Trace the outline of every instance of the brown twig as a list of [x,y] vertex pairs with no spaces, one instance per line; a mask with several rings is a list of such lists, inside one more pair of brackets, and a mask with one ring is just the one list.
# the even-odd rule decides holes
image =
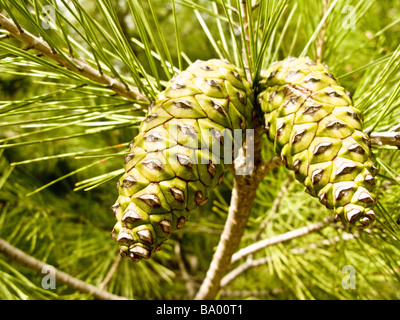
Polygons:
[[[269,212],[268,216],[271,217],[275,215],[278,211],[282,200],[284,195],[286,194],[288,187],[291,181],[291,176],[289,176],[283,183],[280,190],[273,203]],[[265,220],[260,224],[256,234],[253,238],[253,242],[254,242],[258,241],[260,237],[262,232],[265,228],[269,220],[269,218]]]
[[271,296],[275,296],[283,292],[283,289],[279,288],[275,288],[271,290],[221,290],[221,295],[230,297],[234,296],[235,297],[249,297],[256,296],[254,297],[266,296],[270,297]]
[[[55,272],[55,276],[56,282],[64,284],[71,288],[80,292],[93,295],[94,299],[105,300],[126,300],[127,298],[115,295],[106,291],[100,289],[92,285],[78,279],[66,273],[61,271],[54,268]],[[0,238],[0,252],[17,262],[39,273],[42,273],[43,268],[49,266],[49,265],[33,257],[28,255],[22,251],[17,248],[13,246],[3,239]]]
[[220,283],[221,287],[222,288],[226,286],[231,282],[238,277],[243,273],[249,269],[252,268],[269,263],[273,260],[270,256],[266,256],[268,257],[265,257],[253,260],[254,259],[248,259],[237,267],[225,275],[222,279]]
[[251,66],[251,58],[250,43],[249,28],[247,5],[247,0],[241,0],[240,2],[242,19],[244,32],[244,37],[243,42],[242,53],[243,61],[247,78],[248,80],[251,79],[251,72],[250,74]]
[[388,145],[400,147],[400,132],[390,131],[386,131],[388,132],[373,132],[370,134],[370,138],[371,144],[380,146],[383,145]]
[[[265,230],[266,226],[268,223],[271,217],[276,214],[279,209],[280,204],[283,197],[291,180],[291,179],[290,175],[284,182],[279,192],[272,205],[269,213],[267,219],[266,219],[261,223],[260,224],[256,233],[254,237],[253,238],[253,242],[254,242],[258,241],[260,237],[263,230]],[[251,254],[247,256],[247,262],[242,264],[246,268],[246,263],[253,267],[253,254]],[[221,281],[221,287],[223,287],[224,279],[229,275],[226,275]],[[234,273],[236,269],[232,270],[229,274]],[[245,271],[246,269],[245,270],[241,271],[240,272],[240,273]],[[237,269],[240,269],[240,265],[239,267]]]
[[187,289],[189,298],[192,298],[195,294],[195,283],[192,279],[187,271],[183,261],[180,243],[178,241],[175,245],[175,251],[179,267],[180,270],[183,278],[185,280],[186,288]]
[[272,158],[267,160],[263,160],[260,164],[258,168],[259,172],[258,174],[262,176],[265,176],[275,168],[280,166],[283,165],[283,162],[280,156],[275,156]]
[[[125,84],[99,71],[92,67],[83,59],[75,57],[70,57],[70,62],[66,59],[46,42],[41,38],[35,36],[18,26],[11,20],[0,14],[0,27],[8,31],[11,36],[19,40],[25,44],[30,48],[39,51],[44,56],[54,61],[59,65],[90,80],[100,84],[113,91],[120,96],[132,101],[149,102],[149,99],[141,93],[137,92]],[[142,107],[147,109],[147,106]]]
[[[237,267],[228,273],[221,281],[221,288],[226,286],[236,278],[249,269],[272,262],[272,257],[268,256],[264,257],[252,260],[253,259],[248,259]],[[306,253],[310,248],[312,250],[324,246],[330,246],[342,240],[345,241],[352,240],[360,235],[354,234],[343,234],[341,237],[337,236],[333,238],[329,239],[324,239],[320,244],[312,243],[304,247],[298,247],[290,249],[290,253],[295,255],[298,254],[302,254]],[[283,242],[270,241],[269,245],[277,244]],[[316,229],[313,232],[319,231],[323,229]],[[272,241],[274,237],[268,239]],[[281,238],[281,240],[287,241],[285,240]]]
[[246,227],[248,218],[251,210],[259,182],[253,174],[249,176],[236,176],[234,180],[234,186],[232,192],[231,203],[229,208],[228,217],[222,234],[208,271],[205,278],[195,299],[199,300],[208,299],[214,299],[218,292],[220,285],[220,281],[227,271],[230,265],[230,261],[233,254],[236,250]]
[[329,217],[323,220],[325,221],[315,223],[301,228],[297,229],[269,238],[259,241],[248,246],[242,249],[237,252],[232,256],[231,263],[234,263],[243,258],[253,253],[265,248],[276,244],[294,239],[308,234],[314,232],[324,229],[328,225],[334,222],[334,217]]
[[116,271],[119,264],[121,260],[121,255],[119,254],[118,253],[113,264],[105,277],[99,287],[100,289],[105,290],[108,283],[109,282]]
[[[276,158],[272,161],[262,161],[261,157],[262,137],[264,130],[257,117],[255,118],[254,151],[254,169],[249,175],[236,175],[234,178],[234,184],[231,197],[231,201],[225,226],[208,271],[198,292],[195,297],[196,300],[215,299],[220,287],[220,281],[229,269],[232,256],[238,247],[242,236],[246,227],[248,218],[250,214],[259,184],[267,173],[277,166]],[[235,159],[235,170],[238,163],[243,163],[242,159]]]

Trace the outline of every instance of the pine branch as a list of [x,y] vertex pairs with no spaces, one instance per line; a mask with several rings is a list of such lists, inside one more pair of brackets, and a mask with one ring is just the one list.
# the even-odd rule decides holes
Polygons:
[[242,14],[243,32],[243,37],[244,37],[243,41],[244,45],[242,47],[242,53],[243,61],[247,78],[247,79],[251,79],[251,62],[252,58],[250,42],[249,27],[248,15],[247,10],[247,1],[245,0],[241,0],[240,3],[241,10]]
[[[321,63],[323,54],[323,49],[325,42],[325,34],[327,21],[326,18],[321,28],[319,36],[317,40],[316,47],[316,61]],[[328,0],[323,0],[323,9],[322,16],[321,20],[324,17],[328,9],[329,5]]]
[[313,232],[319,231],[323,229],[334,222],[334,217],[329,217],[320,222],[319,222],[297,229],[269,238],[259,241],[248,246],[242,249],[237,252],[232,256],[231,263],[234,263],[243,258],[253,253],[265,248],[269,246],[275,245],[275,244],[287,241],[306,235]]
[[[0,27],[8,31],[11,36],[26,44],[28,48],[37,50],[44,56],[54,61],[61,66],[86,78],[100,84],[113,91],[120,96],[130,100],[149,103],[149,99],[141,93],[135,91],[126,85],[92,67],[85,61],[81,58],[74,57],[70,57],[70,61],[67,60],[46,42],[44,40],[33,35],[24,29],[17,25],[11,20],[0,14]],[[147,108],[147,106],[143,106],[143,108]]]
[[[283,183],[281,188],[274,201],[268,214],[268,217],[271,217],[275,215],[278,211],[280,207],[283,198],[287,191],[289,185],[292,180],[290,175]],[[264,231],[270,219],[268,218],[261,223],[260,224],[256,233],[254,237],[253,238],[253,242],[255,242],[259,240],[263,231]]]
[[230,297],[234,296],[243,299],[248,299],[249,295],[251,297],[271,296],[275,296],[283,292],[284,291],[280,288],[274,288],[276,289],[268,290],[221,290],[221,295]]
[[370,134],[370,138],[371,144],[382,146],[380,145],[388,145],[400,147],[400,132],[392,131],[388,131],[384,132],[373,132]]
[[[269,263],[273,261],[272,257],[268,256],[256,259],[250,259],[251,255],[249,255],[248,259],[237,267],[228,273],[221,281],[221,286],[222,288],[226,286],[235,279],[243,273],[249,269]],[[315,249],[326,245],[330,246],[342,240],[345,241],[351,240],[359,236],[358,235],[350,234],[345,234],[340,237],[338,236],[332,239],[327,239],[322,241],[322,244],[318,244],[314,243],[310,244],[307,248],[302,247],[298,248],[294,248],[290,250],[290,254],[304,254],[309,249]],[[282,242],[283,241],[275,242],[271,241],[269,245],[274,245]],[[319,229],[314,231],[321,231]]]
[[181,247],[179,242],[178,241],[175,245],[175,251],[179,268],[180,271],[182,275],[182,277],[185,281],[186,287],[188,294],[189,298],[192,298],[195,294],[195,282],[194,282],[186,269],[185,265],[183,261],[182,256]]
[[234,180],[234,186],[232,191],[231,202],[229,209],[227,220],[216,251],[205,278],[195,298],[197,300],[205,300],[214,299],[218,292],[220,281],[227,271],[229,267],[231,258],[239,244],[242,236],[246,227],[247,222],[253,203],[259,182],[256,174],[246,176],[236,176]]
[[106,276],[103,280],[101,284],[100,285],[100,289],[104,291],[107,286],[112,277],[115,273],[122,258],[120,254],[118,254],[114,262]]
[[237,267],[224,276],[221,281],[221,288],[225,287],[226,286],[231,282],[238,277],[243,273],[249,269],[252,268],[269,263],[272,261],[272,257],[268,256],[260,258],[254,260],[252,259],[248,259]]
[[277,156],[275,156],[272,158],[267,160],[263,160],[260,164],[258,170],[259,170],[258,174],[263,177],[265,176],[275,168],[278,167],[283,164],[281,157]]
[[[56,269],[55,277],[57,282],[64,284],[71,288],[80,292],[93,295],[94,299],[105,300],[125,300],[125,297],[118,296],[108,292],[100,289],[92,285],[73,277],[66,273]],[[28,255],[22,251],[11,245],[3,239],[0,238],[0,252],[19,263],[41,274],[44,267],[49,265]]]
[[[263,130],[262,126],[256,121],[255,125],[254,150],[254,169],[250,175],[235,175],[229,210],[227,220],[222,234],[208,271],[198,292],[195,297],[196,300],[207,300],[215,298],[220,288],[220,281],[229,269],[231,258],[238,246],[247,224],[248,218],[250,214],[259,184],[270,169],[276,167],[267,162],[262,162],[261,157],[262,138]],[[239,156],[235,161],[235,169],[238,169],[238,163],[244,162]]]

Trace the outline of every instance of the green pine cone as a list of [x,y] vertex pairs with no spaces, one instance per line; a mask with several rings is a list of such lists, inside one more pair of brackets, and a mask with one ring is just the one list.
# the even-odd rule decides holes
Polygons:
[[363,132],[363,123],[360,111],[354,107],[350,96],[325,66],[314,62],[308,58],[290,58],[277,62],[261,73],[262,79],[259,84],[259,94],[257,98],[265,117],[267,135],[274,144],[274,150],[282,159],[287,168],[294,170],[296,178],[305,185],[307,193],[319,198],[321,203],[336,213],[336,219],[361,229],[370,226],[375,219],[373,208],[376,203],[374,188],[377,169],[372,162],[369,137]]
[[121,256],[130,258],[135,262],[150,258],[153,251],[158,251],[173,231],[182,227],[192,211],[206,203],[212,189],[223,181],[224,173],[233,161],[232,152],[237,144],[233,129],[241,129],[242,133],[252,125],[253,111],[253,93],[250,85],[245,79],[243,74],[233,65],[226,61],[216,59],[207,61],[197,61],[187,69],[170,80],[165,90],[159,94],[147,117],[140,126],[139,133],[131,143],[130,153],[125,158],[125,173],[118,182],[119,196],[112,209],[117,220],[111,235],[118,242]]

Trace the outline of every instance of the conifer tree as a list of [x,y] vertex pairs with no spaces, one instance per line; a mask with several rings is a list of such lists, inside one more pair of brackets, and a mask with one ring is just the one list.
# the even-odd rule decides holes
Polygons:
[[[0,141],[0,299],[394,299],[399,299],[399,193],[400,99],[400,47],[398,43],[400,0],[332,0],[310,1],[300,0],[170,0],[86,0],[0,0]],[[51,271],[58,270],[52,283]],[[345,277],[350,269],[355,278]]]

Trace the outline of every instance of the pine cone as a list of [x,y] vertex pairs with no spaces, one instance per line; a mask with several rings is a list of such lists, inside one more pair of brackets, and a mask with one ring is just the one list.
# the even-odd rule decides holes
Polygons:
[[[119,245],[121,255],[136,262],[143,258],[148,259],[154,251],[158,251],[174,230],[182,228],[192,211],[207,202],[211,190],[222,182],[226,170],[232,163],[232,152],[235,148],[234,129],[239,129],[243,132],[252,125],[253,111],[253,93],[250,85],[239,70],[227,61],[218,60],[196,61],[185,71],[171,79],[165,90],[159,94],[148,115],[139,128],[139,133],[131,143],[130,153],[125,158],[125,173],[120,179],[118,184],[119,196],[112,209],[118,221],[114,227],[112,235]],[[231,156],[228,162],[223,160],[227,155]],[[226,151],[225,145],[233,150]]]
[[375,219],[373,208],[377,201],[374,192],[376,169],[371,158],[370,141],[368,137],[363,131],[362,113],[354,107],[350,95],[338,82],[325,65],[314,62],[308,58],[289,58],[275,63],[267,70],[262,72],[259,87],[258,101],[265,116],[267,135],[274,144],[274,150],[282,159],[287,168],[294,170],[296,178],[305,185],[307,193],[319,198],[320,202],[336,213],[336,219],[361,229],[370,226]]

